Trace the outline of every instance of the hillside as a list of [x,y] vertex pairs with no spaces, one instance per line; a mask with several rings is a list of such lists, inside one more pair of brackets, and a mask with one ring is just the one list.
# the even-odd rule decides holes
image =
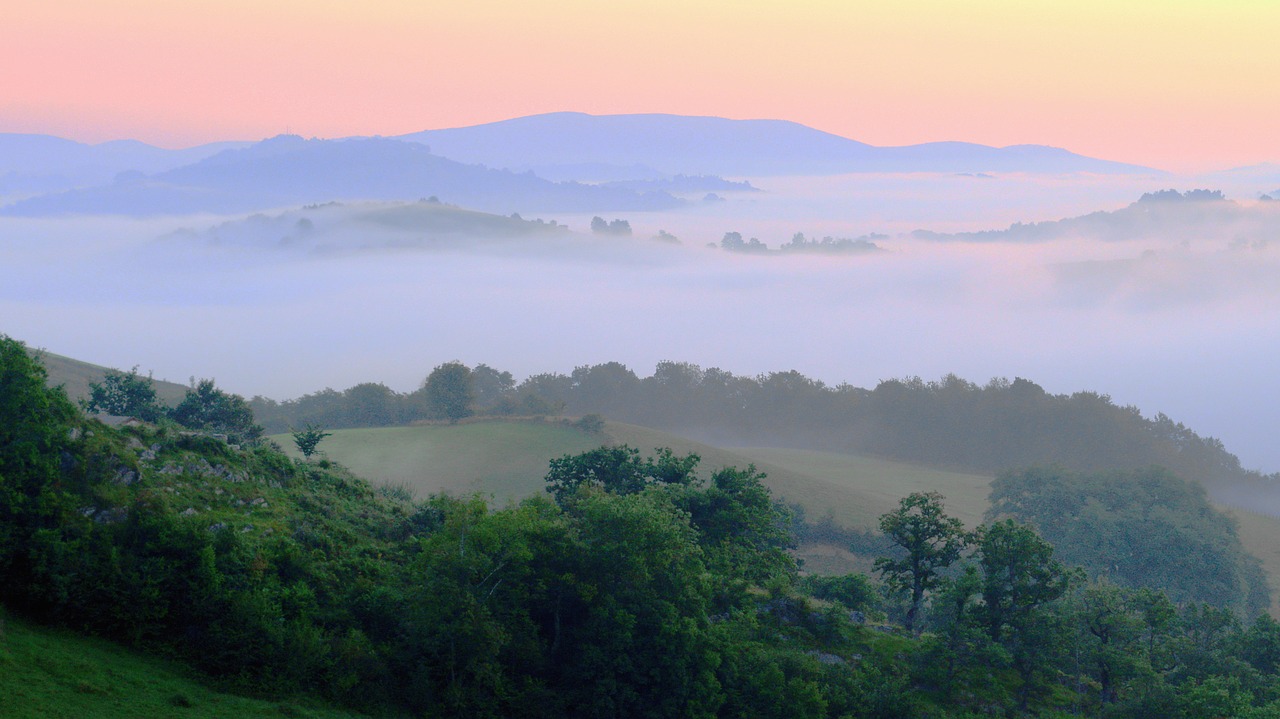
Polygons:
[[[829,516],[840,526],[851,529],[875,530],[879,516],[895,508],[899,499],[912,492],[937,491],[945,495],[947,511],[971,528],[981,523],[987,508],[991,476],[942,470],[872,457],[808,450],[756,447],[721,448],[657,430],[618,422],[607,422],[604,435],[590,435],[561,423],[493,420],[405,427],[335,430],[319,447],[327,456],[378,484],[408,489],[420,499],[434,492],[491,494],[499,505],[543,491],[548,462],[555,457],[586,451],[604,442],[631,445],[646,454],[664,446],[679,454],[698,453],[703,475],[725,466],[744,467],[751,463],[768,475],[764,482],[777,498],[802,506],[810,522]],[[1280,587],[1280,519],[1224,507],[1238,518],[1240,539],[1246,550],[1260,559],[1273,587]],[[834,544],[810,544],[797,551],[808,571],[821,573],[870,572],[870,561]],[[288,434],[271,436],[292,456],[298,455]],[[1272,613],[1280,617],[1280,595],[1273,598]]]
[[132,171],[149,174],[161,172],[196,162],[225,150],[249,145],[242,142],[220,142],[176,150],[164,149],[133,140],[119,140],[91,145],[48,135],[11,133],[0,133],[0,196],[8,194],[38,194],[109,182],[120,173]]
[[307,700],[269,700],[252,698],[219,691],[203,679],[168,661],[134,651],[110,642],[37,625],[0,613],[0,715],[8,719],[114,719],[125,716],[148,717],[179,716],[196,719],[278,719],[285,716],[300,719],[355,719],[363,714],[319,706]]
[[0,214],[16,216],[119,215],[138,217],[200,213],[230,214],[339,200],[414,200],[436,195],[445,201],[502,214],[548,210],[561,211],[648,210],[676,207],[681,202],[663,192],[640,193],[627,190],[548,181],[538,177],[458,162],[436,155],[421,144],[381,138],[343,140],[308,140],[295,136],[280,136],[243,148],[225,150],[195,163],[149,175],[140,172],[118,177],[109,184],[34,197],[0,208]]
[[591,167],[599,175],[600,167],[654,169],[667,174],[740,176],[837,174],[859,172],[983,172],[1160,174],[1153,169],[1085,157],[1057,148],[1029,145],[998,148],[962,142],[942,142],[900,147],[876,147],[795,123],[778,120],[739,120],[659,114],[606,115],[561,112],[519,118],[468,127],[424,131],[401,136],[405,140],[424,143],[447,158],[522,171],[562,172],[573,166]]
[[[1051,687],[1025,704],[1034,715],[1064,716],[1095,700],[1098,682],[1114,681],[1130,707],[1167,706],[1158,713],[1086,711],[1095,716],[1270,716],[1279,709],[1273,620],[1217,612],[1241,605],[1229,596],[1205,606],[1174,606],[1167,596],[1121,586],[1077,585],[1033,529],[1013,522],[994,523],[975,541],[977,587],[958,586],[957,618],[935,602],[924,635],[916,636],[904,606],[857,577],[800,576],[782,512],[754,473],[716,469],[723,460],[767,459],[778,483],[801,489],[826,475],[828,493],[920,488],[941,482],[966,512],[976,511],[984,478],[951,476],[867,459],[765,449],[723,450],[624,425],[605,425],[615,441],[705,452],[710,482],[689,482],[689,466],[670,455],[653,463],[610,448],[565,459],[554,466],[555,490],[497,510],[480,499],[439,496],[411,503],[402,488],[377,488],[325,459],[294,461],[267,446],[230,445],[220,438],[167,425],[111,428],[81,415],[46,379],[18,342],[0,339],[0,567],[5,615],[25,617],[0,634],[0,683],[0,714],[7,716],[203,715],[225,708],[240,716],[338,716],[286,697],[314,695],[379,715],[557,717],[583,715],[890,718],[975,716],[980,706],[1013,716],[1023,687]],[[389,442],[377,452],[409,450],[431,432],[439,452],[405,460],[424,464],[422,477],[465,444],[489,450],[457,461],[523,477],[528,471],[488,456],[503,447],[527,461],[565,446],[567,425],[542,421],[409,427],[417,434],[370,431],[354,440]],[[130,657],[96,641],[65,650],[29,631],[28,618],[98,634],[197,668],[236,690],[274,698],[271,703],[243,705],[182,681],[182,672],[133,671]],[[1179,651],[1178,665],[1120,679],[1092,659],[1105,651],[1079,602],[1112,602],[1104,616],[1140,628],[1115,648],[1144,662]],[[1010,638],[1005,617],[989,617],[1008,579],[1042,588]],[[1198,702],[1225,698],[1236,708],[1206,712]],[[1149,535],[1161,552],[1181,545],[1162,533]],[[1140,623],[1152,607],[1163,612],[1159,626]],[[602,438],[571,430],[567,439],[590,444]],[[1192,486],[1172,476],[1149,488]],[[938,673],[950,657],[961,658],[950,677]],[[1190,559],[1232,558],[1214,551]]]
[[567,226],[538,219],[525,220],[519,217],[474,211],[428,199],[411,202],[330,203],[302,207],[274,214],[256,213],[248,217],[229,220],[204,229],[183,228],[167,234],[160,241],[193,241],[222,246],[237,246],[295,252],[367,251],[381,248],[400,250],[408,248],[434,250],[465,247],[474,249],[487,243],[503,243],[509,247],[526,240],[521,246],[538,246],[551,240],[575,237]]
[[[41,359],[47,371],[48,381],[51,386],[61,385],[72,400],[78,400],[89,397],[90,383],[101,382],[109,368],[67,357],[43,350],[37,350],[32,353]],[[159,379],[153,379],[157,395],[161,402],[171,406],[178,404],[186,394],[187,389],[185,385]],[[145,370],[140,370],[141,374],[146,374]]]
[[[549,460],[581,452],[606,443],[631,445],[646,455],[663,446],[679,454],[697,453],[701,458],[700,473],[705,476],[721,467],[754,465],[767,476],[764,482],[777,497],[802,505],[812,520],[830,515],[844,527],[870,527],[905,494],[924,489],[955,490],[962,504],[954,514],[975,525],[985,507],[985,487],[991,478],[915,467],[910,465],[849,455],[772,449],[725,449],[636,425],[608,421],[603,435],[591,435],[566,425],[548,422],[491,420],[450,425],[438,424],[384,428],[335,430],[319,446],[325,455],[379,485],[404,486],[421,498],[435,492],[492,494],[499,504],[542,492]],[[288,434],[270,436],[292,456],[299,457]]]

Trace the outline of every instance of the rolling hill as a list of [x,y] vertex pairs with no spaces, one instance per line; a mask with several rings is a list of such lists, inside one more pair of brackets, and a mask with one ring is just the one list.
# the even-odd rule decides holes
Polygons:
[[[990,476],[941,470],[871,457],[807,450],[753,447],[721,448],[636,425],[607,421],[604,435],[590,435],[562,423],[523,421],[476,421],[454,425],[427,425],[373,429],[336,430],[319,447],[329,457],[377,483],[404,486],[421,498],[435,491],[491,494],[499,505],[542,490],[548,461],[563,455],[585,451],[605,442],[631,445],[648,454],[658,447],[668,447],[678,454],[698,453],[703,475],[721,467],[754,465],[769,476],[764,480],[775,496],[803,507],[810,522],[830,515],[837,525],[852,529],[874,529],[880,515],[894,508],[901,497],[916,491],[939,491],[945,496],[947,511],[972,527],[980,523],[988,505]],[[1260,559],[1272,585],[1280,588],[1280,519],[1224,507],[1237,517],[1240,538],[1246,550]],[[870,562],[838,546],[820,544],[803,546],[798,552],[808,570],[821,573],[870,572]],[[288,434],[270,437],[296,456]],[[1280,594],[1273,598],[1272,613],[1280,617]]]
[[1158,170],[1080,156],[1061,149],[1031,144],[999,148],[963,142],[940,142],[900,147],[877,147],[792,122],[777,120],[742,120],[662,114],[594,115],[560,111],[468,127],[430,130],[404,135],[399,138],[430,145],[435,152],[459,161],[549,174],[564,174],[577,166],[598,174],[611,167],[617,176],[655,170],[666,174],[742,176],[817,175],[862,172],[990,172],[1136,174],[1160,174]]
[[[45,366],[50,386],[62,385],[71,400],[76,401],[89,397],[90,383],[100,382],[111,368],[101,366],[67,357],[43,350],[34,350],[33,354],[39,356]],[[185,397],[187,390],[185,385],[158,379],[153,379],[157,395],[161,402],[170,406],[176,405]]]
[[281,135],[244,148],[225,150],[194,163],[150,175],[139,172],[119,176],[109,184],[32,197],[0,208],[0,214],[15,216],[101,215],[150,216],[201,213],[229,214],[338,200],[413,200],[432,196],[480,210],[499,212],[633,210],[667,209],[681,202],[665,192],[640,193],[625,189],[551,182],[535,176],[463,163],[441,157],[422,144],[383,138],[321,140]]
[[8,194],[39,194],[108,182],[121,173],[130,171],[149,174],[162,172],[196,162],[225,150],[246,146],[251,143],[237,142],[221,142],[174,150],[164,149],[133,140],[120,140],[94,144],[87,144],[49,135],[9,133],[0,133],[0,196]]

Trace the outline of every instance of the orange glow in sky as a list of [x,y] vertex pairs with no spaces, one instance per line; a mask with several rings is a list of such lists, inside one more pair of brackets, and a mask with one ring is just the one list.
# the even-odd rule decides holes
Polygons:
[[789,119],[878,146],[960,139],[994,145],[1033,143],[1065,147],[1084,154],[1178,170],[1213,169],[1280,159],[1280,82],[1280,3],[1257,0],[1000,0],[830,1],[688,0],[430,3],[419,0],[183,0],[15,0],[0,27],[0,132],[38,132],[92,142],[129,137],[172,148],[223,139],[256,139],[289,131],[307,136],[391,135],[567,109],[599,114],[645,112]]

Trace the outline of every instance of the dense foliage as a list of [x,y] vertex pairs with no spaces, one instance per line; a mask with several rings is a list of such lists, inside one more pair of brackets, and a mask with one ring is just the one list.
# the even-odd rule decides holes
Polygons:
[[1257,559],[1247,554],[1241,545],[1232,519],[1211,507],[1201,485],[1182,480],[1159,467],[1133,471],[1081,474],[1054,468],[1036,468],[1001,475],[992,485],[990,516],[1009,516],[1036,526],[1041,534],[1057,548],[1063,560],[1122,586],[1160,588],[1177,602],[1204,602],[1254,615],[1271,604],[1265,577]]
[[[417,502],[375,488],[325,460],[296,462],[260,443],[230,444],[219,433],[195,432],[166,423],[112,428],[80,415],[15,341],[0,338],[0,601],[28,616],[89,631],[175,657],[231,684],[265,694],[305,691],[377,713],[479,717],[970,717],[995,713],[1191,719],[1280,716],[1280,625],[1267,618],[1099,580],[1089,581],[1029,525],[1005,519],[965,535],[965,549],[922,586],[919,638],[892,623],[913,603],[913,592],[878,586],[867,577],[802,578],[789,550],[793,517],[771,497],[755,469],[720,468],[699,480],[696,457],[610,447],[553,461],[546,493],[498,510],[476,497],[433,496]],[[903,520],[923,513],[944,539],[953,527],[936,496],[903,504]]]

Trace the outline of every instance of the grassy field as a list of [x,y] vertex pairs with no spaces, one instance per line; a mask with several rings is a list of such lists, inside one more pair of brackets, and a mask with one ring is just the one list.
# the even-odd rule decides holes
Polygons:
[[953,472],[862,456],[804,450],[768,448],[733,448],[734,453],[764,464],[785,468],[790,474],[805,478],[774,490],[787,494],[790,500],[802,504],[813,520],[830,512],[838,524],[853,527],[875,527],[879,516],[895,508],[901,498],[913,492],[937,491],[944,495],[947,512],[973,527],[980,523],[987,508],[987,497],[993,477]]
[[[571,453],[582,452],[600,445],[603,439],[564,424],[549,422],[485,421],[459,424],[336,430],[319,445],[319,451],[377,484],[406,486],[420,498],[436,492],[459,494],[479,493],[492,495],[500,504],[541,491],[550,460]],[[290,434],[271,436],[293,456],[298,456]]]
[[[948,496],[948,510],[971,525],[978,523],[985,508],[989,477],[955,473],[863,457],[811,451],[756,448],[721,449],[648,428],[609,421],[604,435],[590,435],[559,422],[492,421],[446,425],[336,430],[319,447],[329,457],[379,484],[404,485],[421,496],[440,491],[490,494],[501,502],[541,491],[550,459],[584,451],[606,442],[634,446],[647,455],[664,446],[679,454],[696,453],[701,457],[700,471],[704,477],[725,466],[745,467],[751,463],[767,475],[765,482],[775,495],[802,505],[812,520],[831,514],[842,526],[873,527],[879,515],[896,506],[898,499],[910,492],[935,489]],[[276,435],[271,438],[296,455],[290,435]]]
[[[108,368],[81,361],[44,351],[36,351],[47,371],[50,385],[62,385],[69,396],[73,401],[88,397],[91,383],[101,382]],[[161,402],[170,406],[176,406],[185,397],[187,386],[156,379],[154,383],[157,395]],[[120,371],[128,371],[127,367]],[[145,371],[139,371],[145,375]]]
[[63,631],[37,627],[0,612],[0,716],[10,719],[141,719],[153,717],[189,717],[193,719],[216,719],[303,717],[318,719],[347,719],[364,716],[326,708],[307,701],[267,701],[222,693],[195,680],[189,673],[162,660],[142,655],[113,644]]

